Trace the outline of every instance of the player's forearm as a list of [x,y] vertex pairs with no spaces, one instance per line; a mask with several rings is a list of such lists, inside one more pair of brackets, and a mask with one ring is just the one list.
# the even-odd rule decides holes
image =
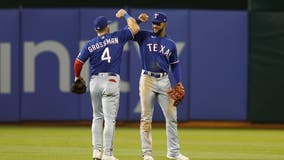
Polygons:
[[126,18],[127,24],[132,34],[133,35],[137,34],[140,30],[140,26],[137,24],[136,20],[127,13],[125,13],[124,16],[125,20]]
[[74,70],[75,80],[79,78],[80,76],[81,71],[83,66],[83,63],[80,61],[76,59],[74,63]]

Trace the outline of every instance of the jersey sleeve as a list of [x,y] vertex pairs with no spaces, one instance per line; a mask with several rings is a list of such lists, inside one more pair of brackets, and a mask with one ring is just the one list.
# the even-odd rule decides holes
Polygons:
[[147,36],[147,34],[148,32],[144,30],[143,31],[139,31],[134,37],[133,40],[139,42],[143,41]]
[[116,32],[116,33],[122,42],[125,43],[129,40],[133,39],[133,36],[129,28],[124,28],[123,30]]
[[88,45],[89,46],[87,42],[79,53],[76,59],[83,63],[85,63],[89,57],[90,53],[89,55]]
[[175,43],[173,46],[172,53],[170,55],[169,59],[169,63],[172,64],[178,63],[179,61],[177,54],[177,49]]

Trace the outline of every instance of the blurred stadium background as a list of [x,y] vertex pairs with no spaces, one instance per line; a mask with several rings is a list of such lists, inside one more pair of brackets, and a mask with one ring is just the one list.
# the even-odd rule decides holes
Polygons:
[[[11,0],[1,2],[0,9],[0,150],[0,159],[15,159],[20,156],[25,159],[85,159],[89,156],[90,138],[89,129],[92,113],[89,95],[76,96],[69,92],[70,86],[73,79],[73,61],[85,41],[95,36],[92,26],[92,21],[96,16],[104,15],[113,21],[111,25],[112,31],[122,28],[126,23],[115,18],[115,12],[120,8],[126,9],[132,16],[136,17],[143,11],[150,15],[156,11],[164,11],[168,16],[168,35],[177,42],[177,46],[182,66],[182,78],[187,94],[183,102],[178,108],[178,112],[182,149],[194,159],[238,160],[283,159],[284,139],[283,135],[284,121],[284,44],[284,1],[278,0],[189,0],[185,1],[153,0],[136,1],[127,0]],[[119,148],[114,152],[123,158],[139,159],[139,133],[138,129],[140,113],[140,109],[138,93],[138,79],[140,72],[140,66],[138,50],[135,43],[130,42],[125,46],[121,71],[121,93],[116,144]],[[154,112],[154,126],[158,128],[154,134],[164,135],[164,118],[161,111],[157,105]],[[156,156],[164,157],[165,146],[163,137],[158,137],[155,145],[158,149]],[[151,23],[141,24],[142,29],[151,29]],[[126,143],[121,138],[130,136],[133,141]],[[86,79],[89,75],[86,64],[83,74]],[[32,148],[39,145],[39,149]],[[40,134],[44,136],[35,137]]]
[[[146,1],[88,0],[62,0],[52,1],[21,0],[17,1],[6,1],[1,4],[0,15],[1,22],[0,39],[0,110],[0,122],[53,121],[82,121],[91,119],[91,108],[89,95],[77,96],[70,93],[69,91],[73,76],[73,61],[85,41],[95,36],[92,26],[92,21],[96,16],[104,15],[115,22],[110,26],[113,31],[122,28],[125,23],[116,19],[114,14],[120,8],[124,8],[136,18],[143,11],[150,15],[156,11],[164,11],[168,16],[168,33],[176,42],[182,66],[182,80],[186,88],[187,96],[179,107],[179,121],[183,122],[192,121],[232,121],[256,123],[284,123],[284,104],[282,91],[284,87],[284,61],[282,40],[283,36],[283,9],[284,5],[282,1],[254,0],[218,0],[212,1],[206,0],[182,2],[178,0],[174,2],[166,1]],[[129,42],[125,47],[122,68],[121,100],[118,121],[138,121],[140,113],[138,90],[138,78],[140,73],[138,48],[135,43]],[[154,121],[164,121],[161,111],[158,106],[155,112]],[[151,23],[141,24],[142,29],[151,29]],[[86,63],[83,74],[85,78],[89,76]]]

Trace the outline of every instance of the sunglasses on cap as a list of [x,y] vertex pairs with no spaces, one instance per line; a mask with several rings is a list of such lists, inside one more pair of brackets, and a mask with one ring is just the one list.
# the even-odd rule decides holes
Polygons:
[[163,22],[152,22],[152,24],[160,26],[162,23]]

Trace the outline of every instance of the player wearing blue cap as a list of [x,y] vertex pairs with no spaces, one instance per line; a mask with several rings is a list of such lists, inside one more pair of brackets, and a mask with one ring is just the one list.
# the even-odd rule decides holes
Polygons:
[[[153,160],[152,153],[152,132],[151,124],[155,101],[158,100],[166,120],[167,146],[167,158],[178,160],[188,160],[190,159],[180,153],[180,146],[178,141],[177,122],[177,109],[174,105],[174,101],[169,97],[168,92],[171,88],[171,84],[168,75],[169,71],[169,67],[171,67],[176,83],[182,86],[179,69],[179,61],[175,42],[166,35],[167,17],[165,13],[158,12],[153,15],[152,26],[153,31],[139,31],[135,36],[134,40],[138,42],[140,49],[142,69],[139,87],[139,92],[141,104],[141,109],[140,132],[142,146],[143,158],[145,160]],[[138,20],[145,22],[148,20],[148,15],[144,13],[141,13]]]
[[98,36],[88,41],[78,55],[74,63],[74,68],[75,80],[79,79],[83,64],[89,59],[90,63],[90,69],[91,77],[89,85],[93,111],[92,132],[93,160],[117,160],[113,155],[113,143],[116,119],[119,105],[119,97],[120,93],[119,89],[121,56],[123,52],[123,47],[127,41],[132,39],[133,37],[140,29],[134,18],[130,17],[125,10],[121,9],[116,13],[116,17],[120,18],[124,17],[126,19],[128,27],[122,30],[116,32],[110,33],[109,22],[106,17],[102,16],[97,17],[94,21],[94,26]]

